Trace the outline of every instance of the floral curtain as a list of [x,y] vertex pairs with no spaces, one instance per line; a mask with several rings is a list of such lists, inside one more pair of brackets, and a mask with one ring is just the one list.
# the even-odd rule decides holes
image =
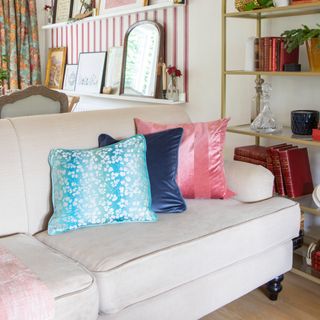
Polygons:
[[36,0],[0,0],[0,39],[1,51],[0,56],[1,68],[9,70],[9,79],[7,84],[10,89],[22,89],[30,85],[41,84],[41,78],[38,30],[37,19]]

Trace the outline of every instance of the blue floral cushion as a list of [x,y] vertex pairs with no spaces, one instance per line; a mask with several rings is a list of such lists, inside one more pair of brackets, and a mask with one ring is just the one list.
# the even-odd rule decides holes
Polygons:
[[113,145],[102,148],[86,150],[73,150],[55,149],[50,152],[49,161],[51,168],[53,206],[54,212],[49,222],[48,229],[49,235],[54,235],[75,229],[106,224],[130,222],[153,222],[157,220],[157,216],[151,209],[151,198],[150,185],[146,161],[146,143],[143,135],[137,135]]

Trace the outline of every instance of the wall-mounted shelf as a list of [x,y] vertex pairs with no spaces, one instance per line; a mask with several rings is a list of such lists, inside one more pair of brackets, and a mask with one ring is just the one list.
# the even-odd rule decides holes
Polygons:
[[125,101],[138,102],[150,104],[174,105],[184,104],[186,102],[182,100],[183,101],[174,102],[170,100],[163,99],[159,99],[143,97],[138,97],[121,95],[103,94],[98,94],[84,93],[72,91],[60,90],[55,90],[64,93],[69,96],[89,97],[99,99],[114,100],[121,101]]
[[163,9],[178,7],[182,7],[186,5],[184,4],[175,4],[170,1],[166,2],[142,7],[127,9],[120,10],[118,11],[114,11],[108,14],[104,15],[100,15],[91,17],[76,21],[72,21],[68,22],[52,24],[43,26],[42,29],[46,30],[51,29],[61,28],[62,27],[73,24],[80,24],[84,22],[94,21],[112,18],[122,16],[129,15],[137,13],[141,13],[145,12],[158,10]]
[[277,76],[292,77],[290,76],[299,77],[313,77],[320,76],[320,72],[303,71],[299,72],[284,72],[276,71],[278,72],[262,71],[254,71],[234,70],[228,70],[224,72],[227,75],[250,75],[259,76],[263,75],[268,76]]
[[315,14],[320,13],[320,0],[319,2],[297,5],[292,5],[284,7],[275,7],[263,9],[249,11],[237,12],[225,13],[224,16],[227,17],[234,18],[257,19],[279,18],[284,17],[289,17],[302,15]]

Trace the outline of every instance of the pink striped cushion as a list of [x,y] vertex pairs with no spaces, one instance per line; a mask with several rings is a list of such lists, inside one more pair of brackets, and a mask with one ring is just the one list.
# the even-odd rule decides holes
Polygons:
[[38,279],[35,275],[14,256],[5,249],[0,247],[0,320],[7,320],[15,319],[20,320],[48,320],[54,318],[54,300],[45,284]]
[[180,127],[184,129],[181,145],[179,151],[179,163],[177,181],[183,196],[190,199],[199,198],[212,198],[221,199],[230,197],[234,194],[227,189],[226,181],[224,172],[223,149],[225,140],[226,130],[229,119],[224,119],[203,123],[191,123],[175,125],[166,125],[143,121],[139,119],[135,119],[135,124],[137,129],[137,133],[142,134],[149,134],[173,128]]

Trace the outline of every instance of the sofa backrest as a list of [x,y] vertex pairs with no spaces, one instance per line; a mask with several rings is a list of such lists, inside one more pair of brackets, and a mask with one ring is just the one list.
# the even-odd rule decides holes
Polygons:
[[[181,123],[190,121],[182,106],[163,106],[159,107],[151,107],[120,109],[75,113],[15,118],[1,121],[0,127],[11,126],[12,144],[16,146],[12,153],[13,161],[6,155],[4,164],[1,158],[0,173],[0,191],[6,189],[2,177],[2,173],[10,178],[13,171],[17,181],[11,181],[11,189],[0,195],[0,235],[17,232],[21,232],[22,221],[30,234],[34,234],[47,228],[48,220],[52,214],[51,197],[50,168],[48,162],[48,154],[52,148],[68,148],[72,149],[97,147],[99,133],[106,133],[118,138],[124,138],[135,134],[133,118],[137,117],[149,121],[164,123]],[[3,197],[8,197],[6,206],[9,206],[9,196],[13,200],[12,192],[17,192],[14,187],[15,184],[23,191],[15,201],[19,199],[20,205],[16,204],[8,211],[2,211]],[[27,216],[27,222],[20,218],[21,229],[3,228],[2,224],[10,221],[12,214],[16,215],[19,208],[19,215]],[[0,135],[0,147],[4,144],[2,135]],[[5,125],[2,121],[7,121]]]
[[28,224],[26,203],[22,170],[20,150],[15,130],[9,120],[0,120],[0,236],[15,233],[19,233],[28,232]]

